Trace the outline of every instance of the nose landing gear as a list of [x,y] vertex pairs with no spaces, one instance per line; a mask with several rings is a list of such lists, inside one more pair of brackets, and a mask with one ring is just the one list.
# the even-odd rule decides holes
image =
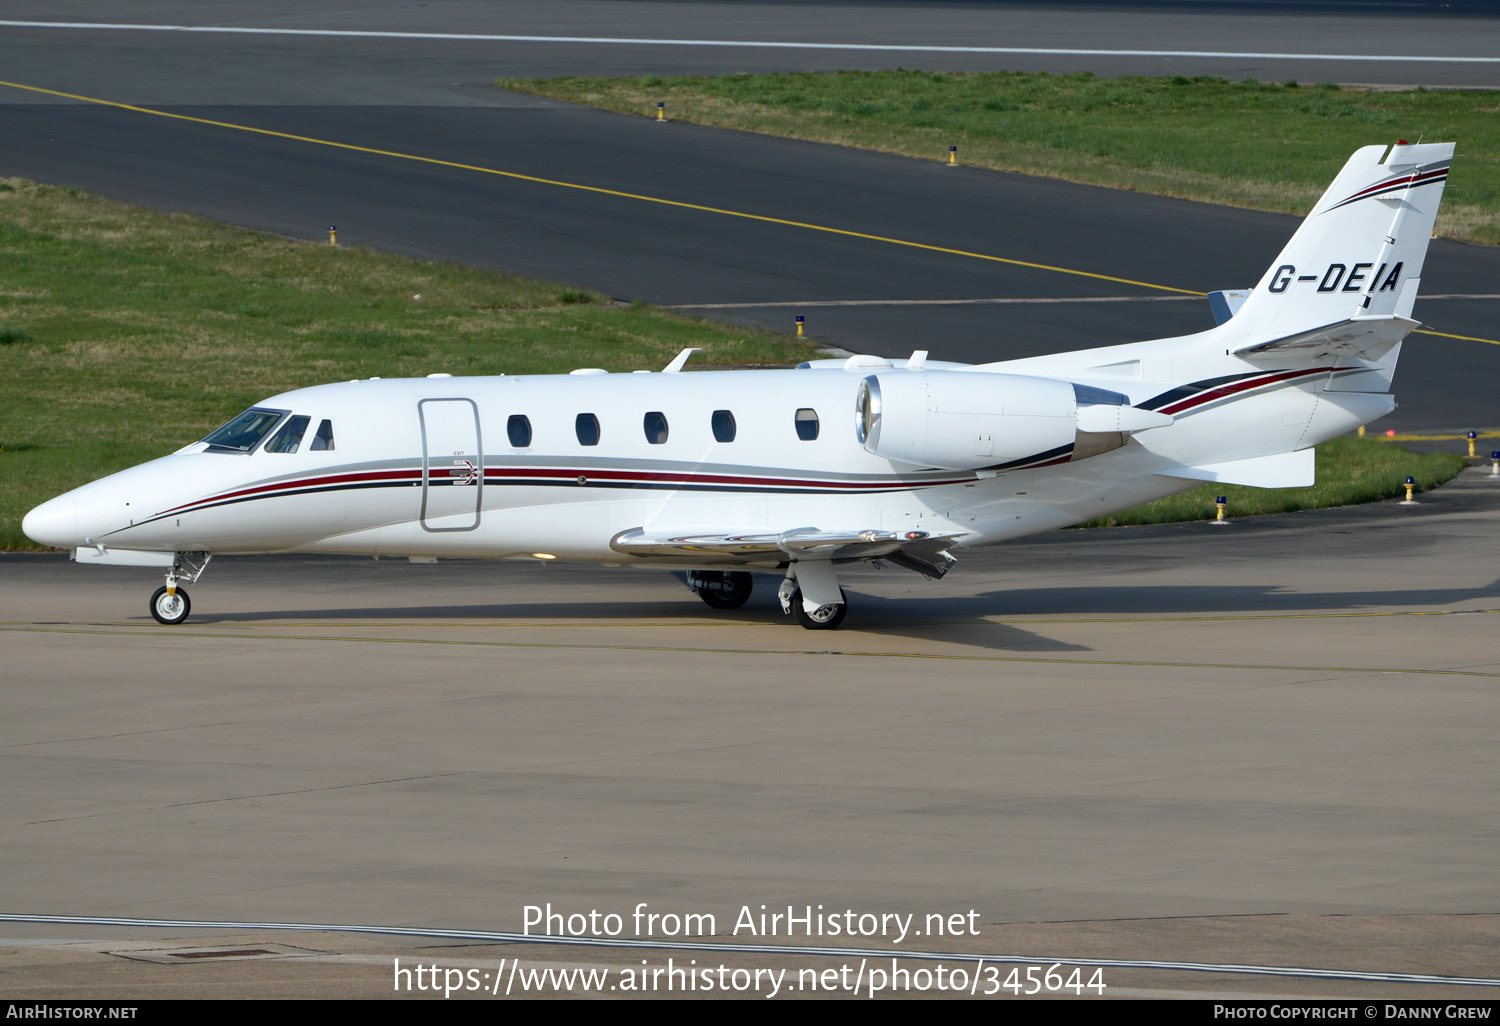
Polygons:
[[152,594],[150,602],[150,612],[155,620],[164,625],[175,625],[184,622],[189,615],[191,604],[186,591],[178,582],[195,583],[211,559],[211,554],[204,552],[180,552],[175,554],[173,566],[165,576],[165,584]]
[[186,590],[173,584],[160,586],[151,597],[150,610],[156,621],[165,625],[174,625],[182,622],[188,617],[190,610],[190,601]]

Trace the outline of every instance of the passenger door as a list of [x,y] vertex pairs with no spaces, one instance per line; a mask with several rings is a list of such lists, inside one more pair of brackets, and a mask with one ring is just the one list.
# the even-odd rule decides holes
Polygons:
[[423,442],[423,493],[421,524],[426,531],[469,531],[479,527],[483,487],[482,449],[477,407],[473,400],[465,398],[422,399],[418,404]]

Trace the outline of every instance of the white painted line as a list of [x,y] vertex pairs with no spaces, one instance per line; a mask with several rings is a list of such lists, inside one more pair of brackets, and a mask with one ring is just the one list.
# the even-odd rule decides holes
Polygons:
[[1498,987],[1500,979],[1416,973],[1375,972],[1280,966],[1063,957],[1010,954],[976,954],[848,947],[707,942],[681,942],[669,940],[537,935],[509,932],[472,931],[414,927],[404,928],[366,925],[148,919],[0,913],[0,921],[108,926],[337,932],[547,945],[844,957],[865,957],[1045,965],[1057,964],[1099,967],[1150,969],[1265,976]]
[[[657,304],[661,309],[678,310],[717,310],[724,309],[865,307],[872,306],[941,306],[974,305],[1110,303],[1168,302],[1203,301],[1202,295],[1181,296],[1031,297],[996,297],[990,298],[826,300],[746,302],[678,304]],[[1421,300],[1489,300],[1500,299],[1500,294],[1436,294],[1420,296]]]
[[1500,64],[1500,56],[1461,56],[1160,50],[998,47],[946,45],[833,43],[790,41],[679,39],[493,34],[437,33],[323,29],[306,29],[0,20],[0,27],[260,35],[489,42],[558,43],[597,45],[709,47],[884,52],[957,53],[1009,55],[1136,57],[1191,57],[1221,59],[1263,59],[1354,62]]

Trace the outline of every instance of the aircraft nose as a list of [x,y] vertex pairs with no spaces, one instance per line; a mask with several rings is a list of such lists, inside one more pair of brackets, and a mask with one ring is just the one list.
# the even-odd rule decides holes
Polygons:
[[35,542],[57,548],[73,548],[85,544],[79,532],[79,514],[77,497],[71,493],[46,501],[23,516],[22,531]]

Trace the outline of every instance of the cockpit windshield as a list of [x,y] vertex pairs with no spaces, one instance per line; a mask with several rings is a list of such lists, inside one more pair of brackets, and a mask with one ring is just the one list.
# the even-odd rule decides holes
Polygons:
[[284,416],[285,411],[252,408],[239,415],[210,434],[202,440],[210,446],[209,451],[249,453]]

